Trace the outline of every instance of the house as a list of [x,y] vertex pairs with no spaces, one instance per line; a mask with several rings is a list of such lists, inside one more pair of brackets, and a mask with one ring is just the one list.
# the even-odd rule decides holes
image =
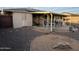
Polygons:
[[29,8],[5,8],[0,10],[1,11],[0,14],[1,12],[0,17],[0,28],[17,28],[25,26],[32,26],[32,13],[30,12],[33,12],[40,11],[35,9]]
[[[56,13],[49,12],[47,11],[43,11],[35,9],[29,8],[3,8],[5,9],[1,9],[1,13],[3,14],[0,14],[0,28],[18,28],[26,26],[30,26],[34,25],[35,27],[35,25],[46,26],[44,25],[52,26],[51,23],[54,25],[55,25],[54,22],[57,21],[61,21],[62,22],[63,21],[63,17],[64,15]],[[45,20],[47,22],[45,25]]]
[[18,28],[26,26],[37,26],[46,27],[50,27],[50,28],[52,32],[53,27],[61,27],[67,24],[73,24],[71,23],[75,24],[79,24],[79,15],[78,14],[68,13],[60,13],[62,14],[52,12],[39,10],[30,8],[4,8],[0,10],[0,28]]
[[67,16],[65,17],[64,18],[64,22],[68,25],[79,25],[79,14],[73,13],[65,12],[62,14]]
[[[49,12],[32,12],[33,17],[33,21],[34,25],[33,23],[34,27],[35,25],[39,26],[43,26],[48,25],[48,27],[51,23],[51,19],[52,19],[52,25],[55,26],[59,26],[59,27],[63,25],[64,24],[63,21],[63,17],[65,17],[65,15],[57,13]],[[44,21],[48,22],[45,24]],[[57,23],[57,24],[54,23],[58,22]],[[52,16],[53,17],[51,17],[51,16]],[[60,24],[61,23],[63,24]]]

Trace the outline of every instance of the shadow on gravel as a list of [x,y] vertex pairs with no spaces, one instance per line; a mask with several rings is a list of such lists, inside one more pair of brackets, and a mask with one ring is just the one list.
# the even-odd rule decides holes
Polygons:
[[51,34],[55,34],[65,36],[78,40],[79,40],[79,32],[54,32]]
[[31,27],[22,27],[24,28],[12,29],[0,29],[0,51],[30,51],[30,44],[31,42],[35,37],[43,35],[45,33],[38,32],[34,30],[33,31]]

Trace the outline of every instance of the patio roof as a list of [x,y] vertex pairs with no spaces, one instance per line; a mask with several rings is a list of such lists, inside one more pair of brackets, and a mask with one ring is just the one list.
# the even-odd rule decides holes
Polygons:
[[[43,10],[39,10],[31,8],[3,8],[3,11],[8,12],[37,12],[38,10],[38,12]],[[0,10],[1,12],[1,8]]]
[[30,12],[33,14],[51,14],[63,16],[67,16],[62,14],[52,12],[44,11],[40,11],[42,12],[38,11],[36,12]]
[[61,13],[64,15],[71,16],[79,16],[79,14],[77,13],[65,12]]
[[39,12],[30,12],[33,14],[49,14],[51,12],[42,11],[44,12],[37,11]]

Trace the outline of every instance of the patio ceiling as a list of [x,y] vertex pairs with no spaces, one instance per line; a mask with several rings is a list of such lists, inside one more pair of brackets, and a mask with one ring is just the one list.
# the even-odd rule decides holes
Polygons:
[[51,14],[61,16],[65,16],[67,15],[57,13],[45,11],[41,12],[30,12],[33,14]]
[[50,14],[50,12],[30,12],[33,14]]

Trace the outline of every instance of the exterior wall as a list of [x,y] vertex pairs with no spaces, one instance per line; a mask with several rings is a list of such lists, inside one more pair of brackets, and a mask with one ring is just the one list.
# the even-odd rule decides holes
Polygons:
[[32,19],[32,14],[26,14],[26,17],[24,25],[25,24],[24,26],[32,26],[32,22],[33,24]]
[[72,16],[71,19],[71,23],[74,23],[79,24],[79,16]]
[[64,18],[66,23],[75,24],[79,24],[79,15],[75,14],[65,13],[62,13],[67,16],[65,17]]
[[71,23],[71,19],[70,21],[71,17],[69,16],[65,16],[67,17],[63,17],[64,20],[65,18],[64,22],[68,22]]
[[16,28],[17,28],[25,26],[32,26],[32,14],[22,13],[13,13],[13,27]]
[[65,20],[65,22],[74,23],[75,24],[79,24],[79,16],[68,16],[64,18],[68,20]]

